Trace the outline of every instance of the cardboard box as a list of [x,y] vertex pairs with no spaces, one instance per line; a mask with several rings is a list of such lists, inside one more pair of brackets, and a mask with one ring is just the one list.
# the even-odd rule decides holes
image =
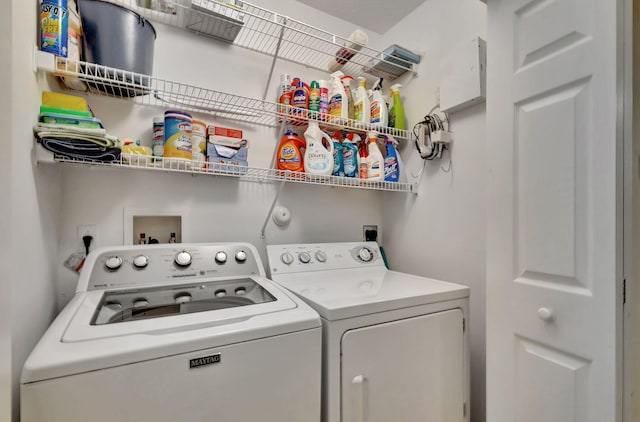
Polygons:
[[212,125],[207,126],[207,142],[213,144],[222,145],[234,148],[248,147],[247,141],[243,139],[243,134],[242,130]]
[[219,170],[237,172],[246,173],[246,168],[248,165],[248,150],[246,146],[241,147],[237,149],[222,145],[207,143],[207,167],[214,170]]

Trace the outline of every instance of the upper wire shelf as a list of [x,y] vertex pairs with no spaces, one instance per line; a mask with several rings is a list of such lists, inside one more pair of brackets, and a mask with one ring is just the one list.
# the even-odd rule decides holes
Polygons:
[[271,102],[217,91],[91,63],[74,61],[55,56],[50,53],[35,50],[35,67],[49,73],[66,78],[74,78],[82,82],[86,92],[116,98],[129,98],[140,104],[168,108],[177,108],[187,111],[207,114],[220,118],[271,127],[276,127],[283,123],[291,123],[295,125],[303,125],[314,119],[325,129],[344,129],[358,132],[375,131],[381,134],[392,136],[397,139],[410,139],[410,131],[382,127],[347,119],[333,119],[329,121],[325,118],[308,114],[307,110],[301,110]]
[[412,193],[416,193],[415,185],[411,183],[404,183],[380,181],[370,181],[354,178],[331,176],[309,175],[304,173],[273,169],[258,168],[212,163],[197,163],[187,160],[172,158],[157,158],[141,155],[123,154],[119,160],[107,162],[93,161],[70,158],[48,152],[38,145],[36,149],[38,162],[45,163],[62,163],[89,166],[136,169],[200,175],[228,176],[237,178],[244,181],[257,182],[289,182],[304,184],[354,188],[358,189]]
[[[224,2],[213,0],[106,0],[135,11],[149,20],[188,30],[206,36],[230,42],[238,46],[323,71],[328,71],[329,60],[335,57],[336,52],[347,43],[347,39],[291,18],[243,1],[235,1],[237,7]],[[358,50],[350,50],[355,54],[342,68],[343,73],[354,77],[363,76],[369,79],[383,77],[387,80],[392,80],[408,71],[413,71],[413,63],[398,57],[388,57],[382,52],[363,46]]]

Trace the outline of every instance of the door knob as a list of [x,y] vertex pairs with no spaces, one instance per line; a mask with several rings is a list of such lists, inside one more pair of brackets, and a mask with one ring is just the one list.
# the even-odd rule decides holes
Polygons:
[[540,307],[537,312],[540,319],[547,322],[553,319],[553,311],[550,309],[546,307]]

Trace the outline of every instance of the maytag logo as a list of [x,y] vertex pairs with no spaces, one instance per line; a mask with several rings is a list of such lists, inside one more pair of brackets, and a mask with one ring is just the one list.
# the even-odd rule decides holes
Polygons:
[[218,354],[202,357],[189,360],[189,368],[192,369],[204,366],[215,364],[221,362],[221,355],[219,352]]

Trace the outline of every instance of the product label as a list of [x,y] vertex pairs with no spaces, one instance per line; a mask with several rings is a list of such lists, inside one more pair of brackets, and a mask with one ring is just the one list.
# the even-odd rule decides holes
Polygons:
[[371,123],[380,123],[381,119],[381,109],[379,101],[375,101],[373,102],[372,102],[370,107],[371,113]]
[[368,161],[367,166],[367,177],[370,178],[379,178],[381,174],[381,170],[380,161],[376,160],[371,160],[373,161]]
[[329,102],[328,95],[328,89],[324,88],[320,88],[320,92],[319,109],[321,114],[324,115],[328,113],[328,106]]
[[364,120],[363,119],[363,114],[364,110],[363,109],[364,103],[362,101],[355,103],[354,110],[354,116],[355,120],[360,121]]
[[320,111],[320,89],[318,88],[311,88],[309,98],[309,110],[317,112]]
[[328,105],[328,111],[331,116],[337,117],[341,117],[342,113],[342,107],[343,105],[342,98],[341,94],[337,94],[332,97],[331,98]]
[[366,179],[368,178],[367,163],[363,161],[359,165],[359,178],[362,179]]
[[395,157],[387,156],[384,160],[384,179],[387,181],[398,181],[398,165],[397,161]]

